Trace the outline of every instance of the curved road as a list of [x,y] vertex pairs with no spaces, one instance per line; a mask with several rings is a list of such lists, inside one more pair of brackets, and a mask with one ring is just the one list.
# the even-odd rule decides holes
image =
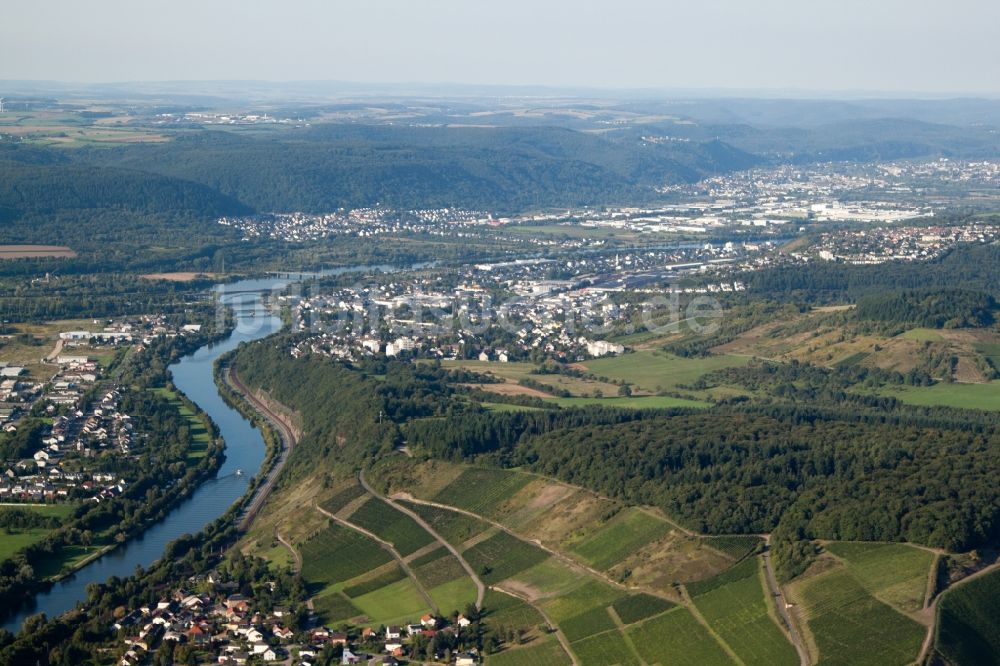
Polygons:
[[251,391],[239,380],[236,370],[235,364],[232,364],[223,375],[225,383],[232,389],[237,392],[278,432],[281,443],[281,450],[277,460],[271,467],[264,481],[257,487],[238,524],[240,530],[245,531],[249,528],[273,488],[277,478],[286,463],[289,453],[294,447],[297,441],[294,431],[279,415],[275,413],[264,403],[253,395]]
[[459,562],[477,587],[476,609],[482,609],[486,586],[457,549],[442,537],[419,515],[389,498],[385,497],[373,489],[364,478],[364,471],[360,470],[358,476],[361,485],[371,495],[385,502],[394,508],[410,517],[449,551]]

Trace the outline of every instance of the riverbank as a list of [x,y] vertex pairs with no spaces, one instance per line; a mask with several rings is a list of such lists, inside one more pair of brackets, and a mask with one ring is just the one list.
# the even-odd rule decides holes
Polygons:
[[278,408],[265,399],[254,394],[239,378],[235,364],[224,365],[219,361],[215,372],[216,382],[221,384],[220,393],[228,404],[252,420],[265,435],[265,441],[268,446],[267,458],[261,468],[262,474],[258,474],[240,504],[245,508],[239,522],[239,528],[242,533],[248,529],[269,495],[291,452],[298,440],[298,430],[288,417],[280,416]]
[[[197,337],[195,343],[171,353],[158,354],[154,364],[170,377],[172,394],[194,413],[202,416],[210,433],[209,446],[188,459],[188,474],[155,480],[152,484],[133,484],[136,495],[133,503],[140,516],[122,530],[117,527],[99,545],[109,547],[93,553],[80,554],[72,569],[60,572],[57,580],[40,583],[29,591],[22,590],[8,606],[13,611],[0,626],[16,634],[30,615],[44,613],[49,617],[58,617],[82,603],[93,603],[92,588],[109,580],[123,580],[133,576],[137,568],[147,568],[166,556],[169,546],[186,535],[198,534],[236,503],[237,507],[246,492],[250,475],[255,473],[265,458],[266,445],[260,432],[238,412],[227,406],[217,392],[212,375],[214,360],[244,343],[259,339],[280,330],[282,324],[262,304],[258,293],[220,295],[221,302],[227,306],[223,331]],[[169,497],[170,502],[152,507],[146,501],[146,492],[152,489],[158,494],[157,499]],[[189,473],[196,467],[204,471],[194,480]],[[236,470],[248,470],[248,476],[234,474]],[[127,371],[122,381],[130,382]]]

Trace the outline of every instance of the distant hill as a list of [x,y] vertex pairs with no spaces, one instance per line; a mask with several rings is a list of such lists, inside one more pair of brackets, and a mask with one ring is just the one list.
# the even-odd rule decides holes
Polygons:
[[[213,222],[221,215],[249,213],[253,209],[204,185],[150,173],[119,168],[65,164],[55,160],[50,164],[0,161],[0,244],[65,244],[82,254],[72,265],[93,270],[108,270],[155,260],[158,255],[169,261],[179,256],[202,253],[213,243],[239,240],[234,232]],[[58,260],[58,266],[65,266],[65,260]]]
[[256,137],[209,131],[179,138],[171,143],[79,152],[77,158],[93,163],[122,166],[202,183],[262,211],[303,210],[314,212],[379,203],[401,207],[463,206],[511,212],[532,208],[645,201],[655,196],[654,187],[669,182],[692,182],[707,175],[741,169],[759,163],[757,157],[717,141],[654,147],[556,127],[522,128],[467,128],[324,125],[303,130]]

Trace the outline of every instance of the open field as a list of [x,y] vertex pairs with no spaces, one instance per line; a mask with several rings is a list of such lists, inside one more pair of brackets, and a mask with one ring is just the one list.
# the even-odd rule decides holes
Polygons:
[[922,608],[930,569],[934,562],[934,553],[904,544],[886,544],[843,542],[831,542],[824,545],[826,550],[847,563],[852,574],[872,595],[904,612],[915,612]]
[[608,357],[586,361],[583,365],[589,371],[597,375],[625,381],[649,393],[657,393],[663,391],[682,390],[683,386],[690,385],[703,375],[722,368],[742,366],[749,362],[749,358],[726,355],[715,355],[702,358],[683,358],[659,351],[647,350],[640,350],[635,352],[615,357]]
[[60,518],[68,518],[79,505],[72,503],[48,504],[15,504],[0,504],[0,511],[6,508],[15,508],[33,512],[45,516],[50,516]]
[[717,642],[686,608],[678,607],[643,623],[630,626],[626,631],[643,660],[649,664],[696,666],[708,666],[723,665],[730,666],[733,662]]
[[622,511],[606,524],[571,547],[571,551],[596,569],[605,570],[622,561],[639,549],[664,536],[672,529],[669,524],[637,509]]
[[[854,365],[873,367],[905,373],[915,369],[928,372],[937,380],[953,380],[964,383],[982,383],[990,379],[983,371],[993,349],[1000,348],[1000,339],[995,329],[935,329],[920,327],[911,328],[893,336],[888,333],[872,332],[855,322],[844,322],[826,313],[814,311],[809,314],[794,314],[756,327],[713,349],[716,353],[761,358],[786,362],[793,361],[808,362],[819,366],[838,367]],[[955,368],[941,359],[956,359]]]
[[766,592],[759,558],[748,558],[719,577],[726,580],[720,585],[716,585],[693,598],[693,602],[710,626],[746,664],[774,665],[779,664],[798,664],[798,654],[770,615],[765,597]]
[[24,258],[42,258],[46,257],[67,258],[77,257],[77,253],[70,248],[65,246],[35,245],[0,245],[0,260]]
[[470,384],[459,384],[466,387],[474,388],[501,396],[520,396],[537,397],[543,399],[552,398],[551,394],[547,393],[543,391],[518,384],[510,383],[468,383]]
[[938,603],[939,621],[935,649],[952,664],[1000,664],[1000,626],[997,621],[1000,611],[1000,572],[994,571],[953,589],[942,596]]
[[926,328],[915,328],[902,333],[899,337],[910,340],[914,340],[922,342],[939,342],[943,340],[943,338],[938,330]]
[[789,598],[799,603],[802,616],[819,652],[819,664],[839,664],[883,666],[910,664],[916,658],[926,633],[925,627],[872,596],[845,566],[837,564],[828,570],[798,579],[788,586]]
[[53,530],[46,529],[30,529],[26,530],[12,530],[9,532],[4,532],[0,538],[0,560],[4,560],[10,557],[20,550],[41,540]]

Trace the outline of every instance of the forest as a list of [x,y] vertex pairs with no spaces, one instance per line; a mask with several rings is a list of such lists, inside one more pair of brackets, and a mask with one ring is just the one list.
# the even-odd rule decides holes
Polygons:
[[993,244],[961,244],[939,258],[921,262],[890,262],[882,264],[859,266],[832,262],[814,263],[776,267],[768,270],[751,272],[744,275],[748,288],[757,298],[765,298],[788,303],[796,302],[813,304],[855,302],[862,298],[902,290],[953,289],[960,284],[962,290],[983,292],[994,297],[1000,294],[1000,271],[995,270],[1000,263],[1000,246]]
[[856,314],[858,318],[932,328],[981,328],[993,324],[997,301],[990,294],[960,289],[910,289],[893,293],[866,296],[858,300]]
[[857,369],[825,370],[802,364],[759,364],[743,370],[727,370],[769,387],[799,385],[797,400],[774,390],[775,401],[724,403],[709,411],[663,410],[618,410],[598,407],[520,412],[487,412],[465,401],[465,396],[448,387],[440,369],[431,364],[386,364],[354,367],[309,357],[293,359],[275,345],[246,345],[237,355],[241,376],[272,391],[274,397],[305,415],[303,446],[294,452],[286,481],[308,473],[307,462],[359,465],[385,454],[405,438],[411,450],[430,457],[511,467],[522,466],[632,503],[656,505],[694,530],[716,534],[773,532],[778,569],[786,579],[800,572],[811,558],[807,542],[814,539],[908,541],[960,551],[996,544],[1000,533],[1000,432],[992,415],[958,414],[951,410],[907,407],[890,398],[863,395],[847,401],[842,387],[852,381],[899,383],[922,380],[886,371]]
[[132,168],[200,183],[262,211],[297,210],[323,212],[343,207],[369,206],[376,202],[399,208],[450,206],[488,209],[505,214],[531,208],[609,203],[654,197],[653,187],[668,182],[692,182],[709,173],[720,173],[754,165],[759,159],[714,141],[641,150],[639,145],[556,127],[514,128],[451,128],[328,124],[286,134],[253,137],[205,131],[164,144],[82,152],[78,158],[92,163]]
[[[0,142],[0,244],[56,244],[69,246],[81,256],[71,260],[23,260],[0,263],[0,273],[21,274],[52,270],[79,272],[182,270],[218,271],[224,254],[231,268],[259,265],[261,259],[278,260],[290,253],[284,242],[242,242],[234,229],[215,224],[220,216],[279,211],[323,212],[380,204],[398,208],[463,207],[502,213],[549,207],[643,201],[658,197],[653,188],[667,182],[692,182],[706,175],[754,166],[759,159],[713,140],[650,148],[557,127],[489,129],[346,125],[323,125],[288,133],[249,136],[202,129],[181,134],[164,143],[66,150]],[[358,241],[350,248],[334,249],[327,262],[351,262],[359,245],[368,256],[391,261],[383,246]],[[441,257],[440,246],[410,257],[415,261]],[[308,259],[297,255],[297,263],[307,265]]]

